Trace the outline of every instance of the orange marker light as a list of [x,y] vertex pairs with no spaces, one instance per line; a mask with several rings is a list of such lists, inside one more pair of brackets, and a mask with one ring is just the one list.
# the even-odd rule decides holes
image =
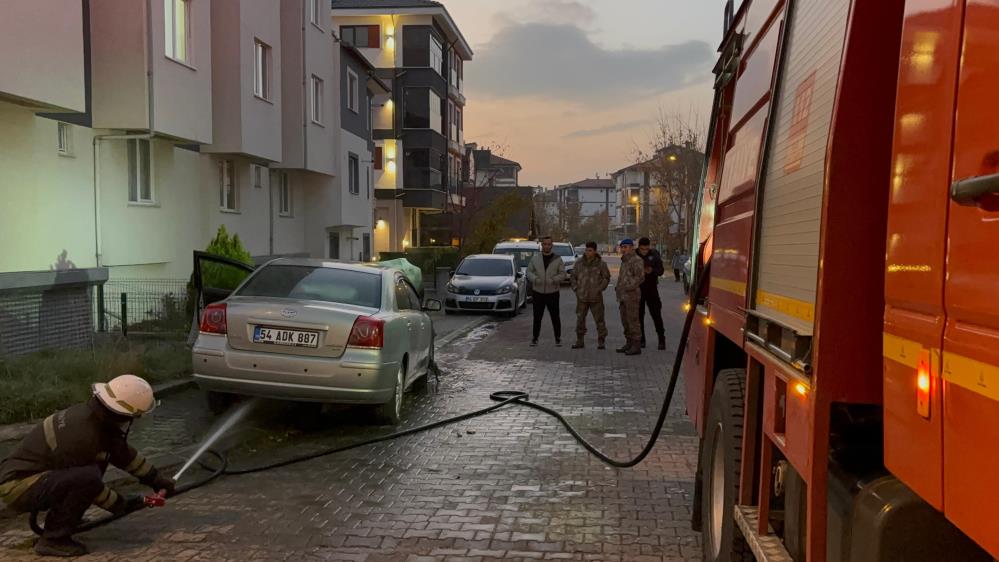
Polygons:
[[808,388],[803,384],[799,382],[795,384],[794,389],[796,393],[802,396],[807,396]]
[[682,307],[685,312],[689,312],[691,308],[691,304],[688,302],[686,303],[684,303],[683,307]]
[[916,405],[918,415],[929,420],[930,415],[931,393],[931,379],[930,375],[931,369],[931,364],[930,351],[926,349],[921,350],[917,364],[916,391]]

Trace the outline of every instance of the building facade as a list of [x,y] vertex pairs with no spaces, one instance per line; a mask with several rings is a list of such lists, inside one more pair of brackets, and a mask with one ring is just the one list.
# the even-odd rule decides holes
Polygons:
[[494,154],[491,149],[479,149],[476,143],[468,143],[465,147],[465,159],[468,163],[463,179],[472,187],[510,187],[519,186],[519,172],[523,170],[519,163]]
[[465,105],[463,67],[473,53],[443,4],[428,0],[402,0],[385,3],[374,0],[332,0],[332,14],[335,31],[340,40],[356,48],[375,68],[374,75],[387,85],[391,91],[373,96],[373,159],[375,206],[374,251],[400,251],[413,246],[430,245],[429,234],[421,228],[421,216],[443,213],[456,197],[464,147],[462,131]]

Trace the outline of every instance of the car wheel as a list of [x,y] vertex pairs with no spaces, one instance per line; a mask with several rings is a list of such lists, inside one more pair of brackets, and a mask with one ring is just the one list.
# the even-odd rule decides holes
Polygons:
[[710,562],[738,562],[755,560],[734,519],[734,509],[740,476],[745,375],[744,369],[727,369],[718,373],[710,404],[705,435],[701,446],[700,461],[702,482],[701,501],[701,525],[703,532],[703,560]]
[[405,372],[406,370],[405,363],[402,363],[397,374],[392,396],[389,401],[383,404],[378,407],[378,416],[391,425],[395,425],[399,423],[401,419],[401,413],[404,391]]
[[215,415],[220,415],[226,412],[236,400],[236,395],[209,391],[206,394],[207,405],[211,413]]

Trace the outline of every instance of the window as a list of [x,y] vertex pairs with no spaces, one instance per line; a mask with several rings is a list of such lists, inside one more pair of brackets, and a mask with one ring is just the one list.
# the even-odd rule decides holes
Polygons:
[[382,273],[376,269],[370,272],[312,266],[290,265],[266,265],[257,270],[235,294],[239,296],[249,296],[332,302],[378,309],[381,303],[382,285]]
[[329,259],[340,259],[340,237],[339,232],[335,231],[328,232]]
[[266,100],[270,100],[271,96],[271,76],[272,72],[271,67],[272,61],[271,56],[271,47],[267,45],[259,40],[254,40],[254,94],[257,96]]
[[309,0],[310,8],[310,22],[323,30],[322,22],[323,20],[323,10],[324,0]]
[[167,57],[186,64],[190,62],[190,0],[164,0],[165,53]]
[[260,190],[263,186],[264,167],[259,165],[251,165],[251,172],[253,187]]
[[439,75],[444,76],[443,63],[443,45],[437,38],[432,35],[430,37],[430,62],[429,66],[436,70]]
[[312,121],[318,124],[323,124],[322,108],[324,95],[324,81],[313,74],[311,91],[312,99]]
[[430,123],[428,127],[441,134],[444,134],[442,123],[443,114],[442,113],[442,100],[436,93],[431,90],[429,93],[429,113]]
[[384,166],[383,147],[379,146],[374,147],[373,160],[373,166],[375,170],[382,170]]
[[354,154],[349,154],[348,159],[348,184],[349,192],[355,195],[359,194],[359,157]]
[[150,168],[151,166],[150,141],[146,139],[129,139],[127,143],[129,203],[149,204],[153,203]]
[[278,197],[279,215],[285,217],[291,217],[293,213],[292,189],[287,172],[279,172],[277,176],[278,182]]
[[366,174],[366,198],[370,200],[371,194],[371,169],[367,167],[365,168]]
[[353,70],[348,68],[347,71],[348,76],[347,91],[348,108],[355,113],[359,113],[358,102],[358,89],[359,83],[357,74]]
[[418,297],[408,283],[401,277],[396,279],[396,298],[398,310],[420,310]]
[[404,98],[404,128],[428,128],[430,123],[429,108],[429,88],[406,88]]
[[365,25],[363,26],[341,26],[340,31],[341,39],[344,43],[360,48],[380,48],[380,25]]
[[57,123],[57,142],[58,154],[64,156],[72,156],[72,129],[70,124],[59,122],[61,123]]
[[222,160],[218,162],[219,172],[219,183],[220,209],[224,211],[238,211],[237,196],[238,191],[235,173],[235,168],[234,161],[230,160]]

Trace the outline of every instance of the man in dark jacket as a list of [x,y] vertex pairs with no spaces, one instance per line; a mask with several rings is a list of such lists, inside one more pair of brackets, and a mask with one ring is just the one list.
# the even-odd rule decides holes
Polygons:
[[72,557],[87,554],[86,547],[71,537],[91,504],[114,513],[127,512],[142,506],[142,497],[124,497],[104,484],[103,475],[109,463],[137,477],[141,483],[166,494],[174,493],[175,482],[163,474],[126,442],[128,430],[134,419],[152,410],[155,405],[153,391],[146,381],[133,375],[122,375],[108,382],[93,385],[94,395],[89,401],[52,414],[33,429],[10,455],[0,463],[0,499],[16,512],[47,511],[44,534],[35,545],[35,552],[44,556]]
[[651,248],[651,242],[649,238],[643,237],[639,239],[637,252],[644,262],[645,277],[641,285],[641,296],[639,306],[639,311],[641,330],[641,347],[646,347],[645,327],[644,323],[646,307],[648,308],[658,336],[658,350],[666,350],[664,322],[662,316],[662,302],[657,288],[658,278],[664,274],[664,264],[661,256],[657,250]]
[[577,298],[577,307],[576,343],[572,345],[572,349],[580,349],[584,347],[584,339],[586,332],[586,319],[588,313],[592,313],[597,327],[598,335],[598,349],[605,349],[605,342],[608,331],[605,322],[603,292],[608,286],[611,278],[608,266],[601,258],[597,251],[597,243],[592,241],[586,243],[586,248],[584,256],[576,262],[570,281]]

